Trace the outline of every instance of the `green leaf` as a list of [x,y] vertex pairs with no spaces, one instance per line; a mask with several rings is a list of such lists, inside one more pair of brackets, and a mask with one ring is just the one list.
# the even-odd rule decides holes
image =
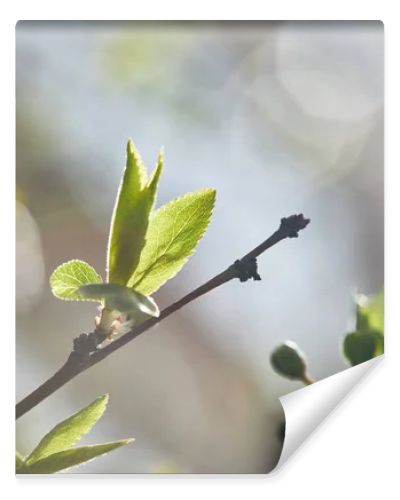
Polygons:
[[369,317],[368,313],[360,304],[356,303],[356,331],[361,332],[368,332],[370,329]]
[[163,153],[159,154],[157,165],[150,179],[147,180],[146,169],[132,141],[129,139],[127,147],[127,157],[126,166],[117,197],[111,222],[107,258],[108,282],[125,286],[138,265],[141,252],[145,244],[145,237],[149,222],[149,217],[154,204],[158,183],[163,167]]
[[17,451],[16,452],[16,471],[17,471],[23,467],[25,463],[25,462],[21,454]]
[[62,264],[54,270],[49,280],[52,292],[57,298],[65,300],[75,300],[79,301],[84,300],[94,300],[89,298],[83,297],[79,291],[79,287],[82,285],[92,283],[101,283],[102,279],[93,267],[83,261],[75,259]]
[[88,432],[104,413],[108,400],[108,395],[103,395],[86,407],[62,422],[58,424],[47,434],[43,438],[38,445],[26,459],[26,464],[30,465],[48,456],[71,448],[78,440]]
[[373,329],[379,330],[382,334],[384,331],[384,293],[382,289],[378,294],[367,299],[365,303],[359,306],[362,312],[367,315],[368,319],[369,326]]
[[94,300],[105,300],[105,307],[110,310],[116,310],[122,312],[127,312],[133,314],[137,311],[152,316],[159,317],[159,310],[153,299],[121,285],[106,283],[108,284],[97,284],[85,285],[80,288],[81,294]]
[[343,353],[353,367],[354,366],[360,364],[382,354],[384,347],[384,338],[379,330],[369,330],[371,331],[355,332],[346,335],[343,344]]
[[119,441],[89,446],[85,446],[69,449],[52,454],[20,469],[19,473],[32,474],[49,474],[64,470],[89,461],[127,444],[135,440],[131,439],[125,439]]
[[139,264],[135,272],[129,281],[128,286],[145,295],[149,295],[156,291],[160,286],[178,273],[194,250],[199,241],[205,232],[210,220],[215,201],[216,191],[212,189],[204,189],[187,194],[168,203],[152,214],[146,237],[146,243],[141,254]]

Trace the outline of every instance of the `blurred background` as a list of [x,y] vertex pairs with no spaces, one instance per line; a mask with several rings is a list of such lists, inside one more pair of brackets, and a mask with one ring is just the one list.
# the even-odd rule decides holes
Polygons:
[[96,304],[61,302],[52,296],[47,281],[55,266],[74,257],[85,260],[103,273],[110,217],[124,163],[126,140],[132,137],[149,169],[153,169],[160,146],[164,144],[166,160],[158,198],[158,206],[183,193],[204,187],[217,188],[217,202],[212,222],[196,253],[178,276],[154,295],[161,308],[220,271],[274,232],[281,217],[302,212],[313,221],[297,240],[285,240],[259,258],[260,282],[232,282],[199,299],[77,378],[20,419],[17,424],[17,448],[25,455],[54,424],[109,391],[109,411],[83,443],[93,443],[134,436],[135,443],[77,469],[76,472],[139,472],[260,473],[271,470],[280,456],[283,415],[278,397],[302,386],[275,375],[269,364],[270,351],[288,338],[298,343],[307,356],[312,377],[320,379],[347,368],[339,348],[340,341],[353,325],[352,294],[357,290],[367,294],[379,291],[383,282],[383,25],[378,22],[157,22],[19,22],[16,29],[17,105],[17,276],[17,400],[21,399],[63,364],[76,334],[93,330]]

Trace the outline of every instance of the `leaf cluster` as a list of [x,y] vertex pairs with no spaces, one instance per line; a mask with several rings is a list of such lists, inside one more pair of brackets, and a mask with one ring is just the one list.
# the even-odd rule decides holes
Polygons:
[[87,263],[76,259],[64,263],[55,269],[50,278],[50,283],[53,294],[61,300],[94,301],[100,302],[106,310],[126,313],[137,322],[138,318],[160,315],[155,303],[149,296],[180,271],[187,260],[193,253],[198,243],[204,234],[210,221],[216,194],[215,189],[201,189],[175,199],[158,209],[154,209],[158,185],[165,161],[161,151],[154,170],[150,176],[133,142],[128,140],[126,165],[117,196],[111,222],[107,249],[106,282],[104,283],[99,273]]
[[22,457],[17,451],[16,456],[16,474],[49,474],[68,469],[91,460],[132,442],[132,438],[94,445],[73,447],[82,437],[88,433],[105,412],[108,400],[108,394],[100,397],[78,412],[55,426],[51,431],[44,436],[36,447],[27,457]]

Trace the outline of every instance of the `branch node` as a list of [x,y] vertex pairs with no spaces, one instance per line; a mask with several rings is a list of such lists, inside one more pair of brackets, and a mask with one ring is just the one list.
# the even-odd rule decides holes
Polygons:
[[95,352],[100,344],[105,340],[105,335],[100,333],[96,330],[88,334],[84,333],[81,334],[73,340],[73,349],[72,353],[74,362],[81,364],[87,362],[89,358],[91,353]]
[[233,266],[235,270],[237,279],[238,277],[241,282],[244,282],[250,279],[257,281],[261,280],[261,276],[258,273],[258,269],[257,260],[254,256],[250,258],[236,260]]
[[303,214],[296,214],[298,215],[293,215],[286,218],[281,218],[281,224],[279,230],[285,237],[292,238],[298,238],[298,232],[306,227],[309,223],[311,219],[304,218]]

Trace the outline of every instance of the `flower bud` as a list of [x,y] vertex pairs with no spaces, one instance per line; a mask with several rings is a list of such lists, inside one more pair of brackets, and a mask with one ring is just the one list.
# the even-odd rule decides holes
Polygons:
[[369,331],[358,331],[347,334],[343,342],[343,353],[352,366],[360,364],[382,354],[384,350],[384,338],[381,332],[377,330],[370,329]]
[[308,380],[305,357],[304,355],[295,343],[291,341],[286,341],[286,342],[277,347],[271,354],[270,360],[271,364],[275,371],[286,378],[304,381]]

